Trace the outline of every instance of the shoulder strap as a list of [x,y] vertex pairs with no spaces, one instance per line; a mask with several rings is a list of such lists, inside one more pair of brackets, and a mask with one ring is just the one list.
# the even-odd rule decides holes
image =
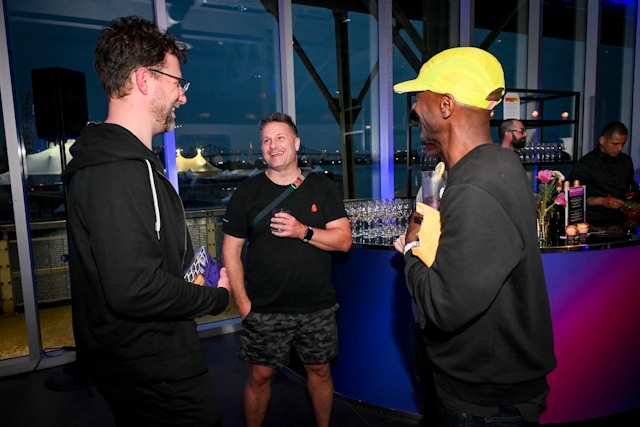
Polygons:
[[270,212],[287,197],[295,190],[300,187],[309,173],[308,171],[304,171],[297,177],[295,181],[290,184],[279,196],[260,212],[253,220],[250,225],[249,230],[249,235],[251,234],[255,226],[263,219],[266,214]]

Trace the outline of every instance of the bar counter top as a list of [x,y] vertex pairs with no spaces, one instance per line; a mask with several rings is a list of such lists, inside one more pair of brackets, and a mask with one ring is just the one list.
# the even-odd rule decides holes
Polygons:
[[[554,241],[553,245],[541,247],[541,253],[566,252],[576,252],[592,250],[597,250],[617,248],[640,245],[640,235],[624,231],[595,231],[587,233],[586,239],[581,243],[568,245],[564,235]],[[396,250],[393,246],[392,239],[374,239],[354,238],[353,243],[354,247],[374,249],[381,249]]]

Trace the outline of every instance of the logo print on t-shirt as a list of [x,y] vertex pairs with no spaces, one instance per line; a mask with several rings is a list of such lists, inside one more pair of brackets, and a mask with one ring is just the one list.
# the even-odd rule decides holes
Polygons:
[[315,205],[317,204],[312,204],[311,209],[312,212],[317,212],[318,210],[317,206]]

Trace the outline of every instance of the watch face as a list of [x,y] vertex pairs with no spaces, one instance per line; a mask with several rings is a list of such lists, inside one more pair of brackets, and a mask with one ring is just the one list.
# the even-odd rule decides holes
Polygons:
[[303,239],[306,242],[312,238],[313,236],[313,229],[310,227],[308,227]]

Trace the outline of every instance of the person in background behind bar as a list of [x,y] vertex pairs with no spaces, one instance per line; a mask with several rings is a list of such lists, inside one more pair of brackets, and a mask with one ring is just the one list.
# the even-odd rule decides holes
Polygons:
[[586,185],[587,207],[587,221],[594,224],[611,225],[622,222],[627,218],[621,210],[627,196],[637,191],[637,184],[634,178],[634,166],[630,156],[622,152],[628,137],[628,131],[625,125],[619,122],[612,122],[605,126],[600,137],[598,146],[592,151],[581,158],[574,166],[568,177],[568,181],[572,183],[577,179],[581,185]]
[[499,137],[501,141],[501,147],[514,151],[525,147],[526,143],[526,138],[528,134],[523,124],[520,120],[510,119],[502,122],[499,127]]
[[421,223],[412,219],[406,234],[405,272],[407,287],[419,306],[428,355],[435,368],[434,376],[438,402],[438,425],[443,427],[505,423],[500,425],[527,426],[537,422],[545,407],[549,386],[545,377],[556,365],[549,303],[536,227],[535,206],[528,179],[518,157],[492,143],[490,132],[490,111],[500,102],[505,87],[503,70],[497,59],[487,52],[477,48],[461,47],[446,50],[434,56],[423,65],[417,78],[394,86],[397,93],[418,92],[413,108],[418,114],[422,140],[433,140],[440,143],[445,161],[449,167],[447,186],[441,199],[439,224],[428,221],[421,226],[442,227],[434,263],[429,268],[411,249],[419,244],[417,234]]
[[[351,230],[340,191],[328,178],[313,172],[304,178],[297,162],[297,152],[300,146],[297,128],[290,116],[275,111],[262,119],[260,125],[263,157],[268,166],[267,171],[240,184],[231,199],[223,220],[223,259],[243,323],[238,356],[250,364],[250,376],[245,386],[244,403],[246,427],[262,426],[271,396],[271,381],[277,369],[288,364],[291,345],[295,347],[307,373],[307,388],[310,395],[318,427],[328,427],[333,399],[333,384],[329,363],[339,351],[335,312],[338,306],[331,280],[331,251],[349,251],[352,241]],[[254,218],[281,196],[294,183],[296,189],[274,206],[290,212],[270,212],[253,225]],[[241,254],[244,243],[249,239],[246,271],[242,265]]]
[[68,185],[68,221],[73,325],[79,369],[86,369],[113,412],[116,426],[171,426],[216,427],[221,425],[221,418],[207,365],[202,355],[194,317],[223,312],[229,301],[229,281],[223,268],[216,287],[205,286],[202,274],[196,278],[197,285],[184,280],[183,275],[194,255],[180,198],[163,172],[163,165],[152,149],[152,136],[174,129],[175,109],[186,103],[187,81],[182,78],[180,63],[186,60],[186,46],[170,34],[163,32],[153,23],[137,17],[116,19],[102,30],[96,47],[94,65],[108,100],[108,116],[103,124],[88,124],[71,149],[72,159],[62,177]]

